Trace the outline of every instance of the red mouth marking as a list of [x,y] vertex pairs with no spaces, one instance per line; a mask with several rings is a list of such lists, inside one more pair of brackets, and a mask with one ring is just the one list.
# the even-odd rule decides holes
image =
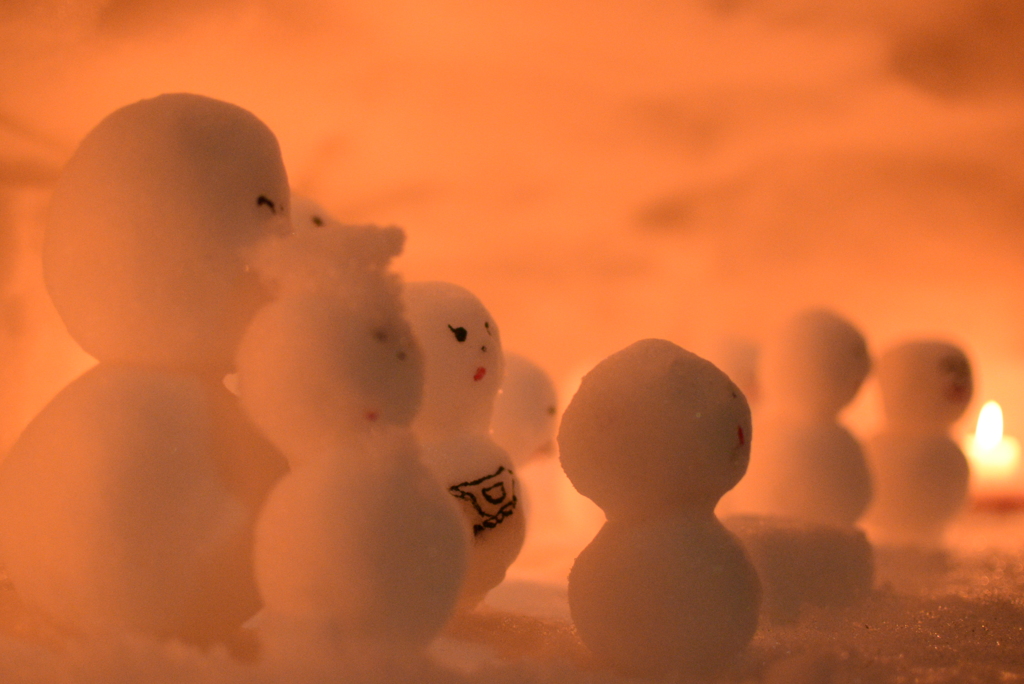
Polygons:
[[486,372],[486,367],[478,367],[473,377],[474,381],[479,381],[485,376]]
[[371,422],[375,422],[378,418],[378,412],[370,410],[365,413],[365,418]]
[[745,443],[745,435],[742,426],[738,426],[738,433],[739,443],[742,447]]

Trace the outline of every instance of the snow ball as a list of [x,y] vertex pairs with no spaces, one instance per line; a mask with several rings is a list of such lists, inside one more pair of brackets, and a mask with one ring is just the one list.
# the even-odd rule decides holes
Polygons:
[[912,341],[900,345],[888,351],[879,358],[876,371],[886,417],[889,422],[910,425],[930,426],[934,429],[944,431],[964,413],[972,397],[973,384],[970,364],[964,352],[954,345],[939,341]]
[[504,374],[504,362],[499,331],[494,319],[483,305],[472,293],[457,285],[441,282],[417,282],[406,284],[403,293],[407,317],[424,354],[424,392],[422,406],[414,427],[422,439],[465,432],[488,433],[496,395]]
[[751,415],[745,398],[735,384],[713,364],[665,340],[642,340],[603,360],[585,376],[563,416],[558,436],[562,467],[578,491],[602,507],[610,518],[618,514],[697,507],[713,509],[719,498],[739,481],[748,467],[751,435]]
[[508,452],[516,466],[520,466],[536,457],[553,453],[553,442],[557,429],[557,396],[554,383],[548,374],[539,366],[527,358],[517,354],[505,354],[505,377],[495,402],[491,425],[491,432],[493,440]]
[[449,496],[420,461],[416,441],[407,429],[393,428],[378,433],[373,440],[360,445],[357,458],[345,450],[301,464],[282,480],[269,497],[256,529],[255,556],[256,578],[265,607],[270,649],[275,647],[273,622],[280,621],[318,631],[334,640],[366,639],[421,647],[437,635],[450,618],[460,591],[465,570],[469,537],[453,498]]
[[271,131],[252,114],[239,107],[202,96],[187,94],[169,94],[131,104],[111,113],[86,136],[66,166],[54,192],[45,238],[43,258],[46,286],[72,337],[98,360],[229,372],[243,327],[267,297],[254,273],[248,267],[245,253],[265,237],[289,232],[290,192],[277,141]]
[[853,325],[835,313],[825,310],[810,310],[791,319],[778,337],[765,346],[760,369],[761,388],[766,401],[776,405],[784,405],[787,411],[816,416],[833,416],[853,399],[870,369],[870,360],[865,339]]

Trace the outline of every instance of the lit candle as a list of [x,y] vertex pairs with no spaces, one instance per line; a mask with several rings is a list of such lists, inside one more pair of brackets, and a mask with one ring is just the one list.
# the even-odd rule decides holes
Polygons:
[[1003,435],[1003,415],[1000,405],[993,400],[983,405],[979,415],[975,434],[966,436],[963,446],[971,469],[971,488],[976,500],[999,501],[1009,505],[1013,499],[1018,504],[1024,505],[1024,472],[1021,468],[1021,446],[1017,438]]

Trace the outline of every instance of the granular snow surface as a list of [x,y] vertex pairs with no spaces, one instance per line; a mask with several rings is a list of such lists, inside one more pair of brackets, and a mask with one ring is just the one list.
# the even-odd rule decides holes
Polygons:
[[[952,531],[951,541],[959,550],[945,556],[879,552],[877,587],[865,603],[842,611],[806,607],[794,624],[774,625],[763,621],[748,651],[713,681],[786,683],[1009,682],[1024,680],[1024,534],[1024,513],[965,515]],[[159,643],[136,637],[72,639],[20,605],[7,582],[0,587],[0,680],[6,684],[43,683],[93,684],[113,682],[248,684],[335,682],[396,684],[407,682],[612,684],[635,681],[598,668],[568,621],[564,586],[511,580],[498,588],[476,612],[459,617],[425,654],[385,652],[363,643],[328,653],[308,644],[296,644],[289,661],[270,662],[257,656],[250,641],[204,652],[176,643]]]

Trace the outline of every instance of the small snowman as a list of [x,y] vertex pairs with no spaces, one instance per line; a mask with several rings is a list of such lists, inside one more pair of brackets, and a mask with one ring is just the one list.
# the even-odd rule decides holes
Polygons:
[[750,411],[744,395],[731,380],[711,363],[667,341],[650,339],[636,343],[602,361],[586,375],[564,414],[558,436],[562,467],[578,491],[600,505],[608,520],[589,546],[579,554],[569,576],[569,605],[579,635],[597,659],[624,673],[659,677],[710,673],[723,666],[746,646],[756,630],[760,600],[759,579],[739,543],[716,518],[713,510],[720,497],[740,480],[748,465],[751,433]]
[[517,481],[509,455],[490,438],[489,431],[495,400],[505,370],[498,328],[488,311],[472,293],[457,285],[441,282],[407,283],[403,294],[407,317],[424,356],[424,381],[423,400],[413,428],[422,445],[425,461],[445,488],[460,504],[474,539],[460,607],[470,609],[504,579],[505,573],[520,551],[525,537],[525,522],[520,505]]
[[557,430],[557,396],[554,383],[545,370],[524,356],[508,353],[505,357],[505,370],[504,379],[496,399],[491,424],[492,439],[507,452],[517,468],[535,459],[552,455],[554,451],[554,440]]
[[973,388],[970,364],[964,352],[953,345],[938,341],[912,341],[891,349],[879,358],[876,370],[885,416],[885,429],[867,443],[867,452],[875,479],[875,497],[865,521],[873,540],[886,545],[934,548],[940,544],[944,529],[965,503],[968,489],[969,470],[965,455],[949,435],[950,427],[965,411],[972,397]]
[[869,371],[870,361],[865,340],[853,325],[828,310],[811,310],[791,320],[778,338],[764,348],[760,374],[763,406],[759,414],[759,442],[752,455],[751,466],[746,478],[725,501],[723,510],[779,516],[816,524],[850,527],[862,516],[871,498],[871,479],[860,444],[837,419],[838,412],[853,399]]
[[744,393],[756,414],[760,393],[758,377],[758,363],[760,352],[758,345],[750,339],[735,336],[721,338],[713,347],[709,359],[728,375]]
[[448,621],[460,596],[470,542],[459,510],[420,459],[419,447],[409,427],[419,405],[422,386],[422,359],[409,327],[401,316],[400,283],[383,268],[402,246],[387,229],[352,230],[337,224],[315,233],[298,231],[257,260],[258,271],[272,278],[279,296],[259,312],[245,334],[238,355],[239,391],[242,405],[288,460],[290,471],[273,489],[259,518],[255,534],[255,576],[265,608],[259,623],[264,642],[273,655],[285,655],[296,634],[331,649],[362,639],[416,647],[427,644]]
[[276,138],[262,122],[240,107],[196,95],[174,94],[141,101],[113,112],[85,137],[65,168],[53,196],[45,234],[43,265],[47,289],[71,336],[100,362],[60,392],[27,427],[0,469],[0,556],[20,598],[76,632],[131,631],[202,644],[231,640],[243,622],[260,608],[252,575],[252,525],[268,491],[287,468],[282,456],[250,423],[222,382],[232,368],[238,340],[267,294],[248,265],[248,255],[264,238],[289,232],[289,189]]

